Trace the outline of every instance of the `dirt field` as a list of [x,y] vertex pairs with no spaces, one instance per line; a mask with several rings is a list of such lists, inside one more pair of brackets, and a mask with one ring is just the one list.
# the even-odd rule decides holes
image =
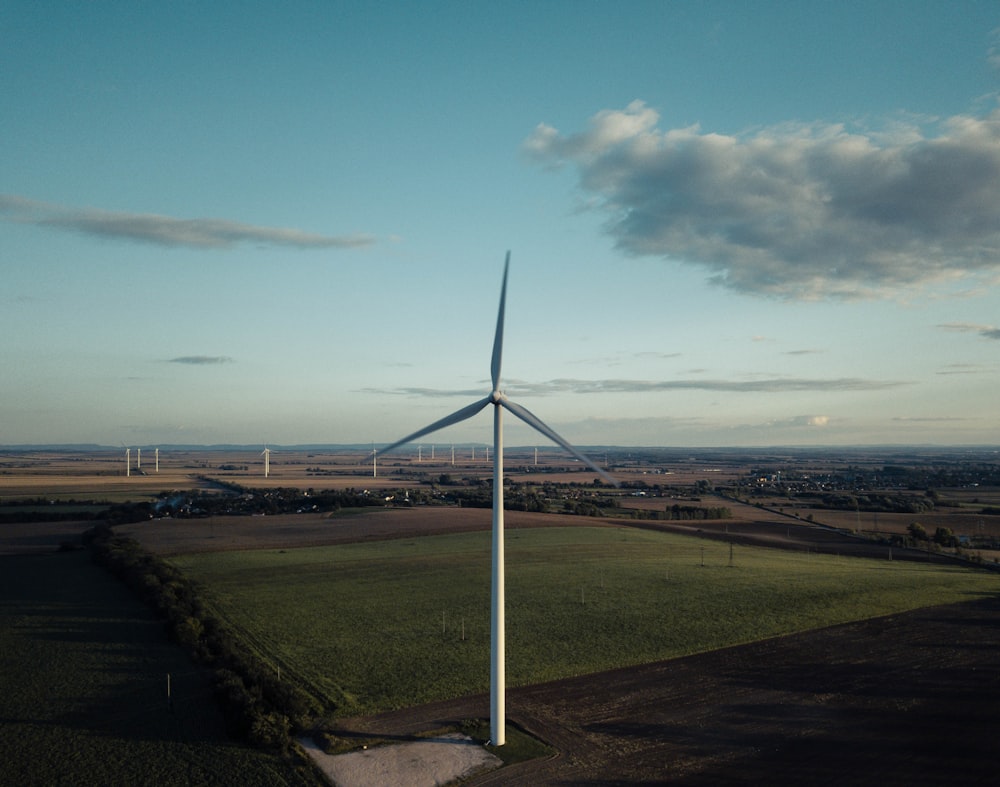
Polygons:
[[[488,530],[491,526],[491,510],[453,507],[417,507],[409,509],[373,509],[364,513],[330,517],[324,514],[303,514],[239,517],[214,517],[199,519],[163,519],[116,528],[118,532],[132,536],[148,549],[159,554],[168,555],[196,552],[312,546]],[[607,520],[593,520],[567,515],[552,515],[518,512],[505,512],[505,523],[508,528],[578,526],[582,523],[610,526],[621,526]]]

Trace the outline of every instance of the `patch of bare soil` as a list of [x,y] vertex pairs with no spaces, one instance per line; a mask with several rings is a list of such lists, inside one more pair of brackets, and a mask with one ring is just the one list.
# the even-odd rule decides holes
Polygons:
[[451,733],[440,736],[402,743],[388,744],[337,755],[327,755],[307,738],[299,741],[308,754],[332,783],[338,787],[396,787],[404,784],[408,787],[434,787],[467,779],[476,774],[498,768],[503,762],[467,736],[457,733]]
[[0,523],[0,555],[34,554],[51,552],[63,545],[82,546],[82,532],[92,526],[93,522],[77,521],[56,522]]
[[[115,531],[136,539],[147,549],[163,555],[233,550],[292,548],[489,530],[492,522],[490,509],[426,506],[410,508],[374,508],[363,513],[331,516],[326,514],[294,514],[270,516],[230,516],[195,519],[161,519],[117,527]],[[507,511],[505,517],[506,528],[609,525],[622,526],[621,522],[585,519],[576,516]]]

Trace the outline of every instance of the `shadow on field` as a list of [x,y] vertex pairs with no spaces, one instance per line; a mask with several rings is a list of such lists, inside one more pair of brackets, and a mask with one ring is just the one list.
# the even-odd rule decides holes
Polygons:
[[0,557],[0,619],[4,628],[5,679],[2,704],[5,723],[39,725],[133,741],[225,739],[221,713],[212,700],[208,674],[196,668],[166,636],[165,627],[115,579],[91,563],[86,553],[61,553],[44,556]]

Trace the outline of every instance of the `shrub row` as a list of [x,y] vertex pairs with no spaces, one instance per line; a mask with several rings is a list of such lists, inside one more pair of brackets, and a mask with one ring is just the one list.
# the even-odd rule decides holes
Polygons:
[[86,534],[93,560],[106,568],[135,592],[164,619],[171,637],[187,649],[195,660],[213,669],[215,691],[231,733],[263,749],[287,751],[293,731],[305,729],[322,708],[315,699],[288,681],[281,681],[276,670],[252,655],[233,630],[209,614],[199,595],[199,589],[176,568],[146,551],[133,539],[116,535],[108,525],[98,525]]

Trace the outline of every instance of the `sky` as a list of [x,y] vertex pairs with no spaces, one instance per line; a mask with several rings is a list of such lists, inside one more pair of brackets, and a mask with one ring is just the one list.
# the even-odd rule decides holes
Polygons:
[[[1000,434],[1000,4],[994,2],[479,2],[3,2],[0,18],[0,445],[67,443],[150,446],[174,444],[387,444],[489,393],[491,352],[505,254],[510,251],[502,388],[564,437],[580,446],[998,445]],[[493,441],[487,412],[423,440],[423,445]],[[526,426],[507,418],[507,444],[543,443]]]

